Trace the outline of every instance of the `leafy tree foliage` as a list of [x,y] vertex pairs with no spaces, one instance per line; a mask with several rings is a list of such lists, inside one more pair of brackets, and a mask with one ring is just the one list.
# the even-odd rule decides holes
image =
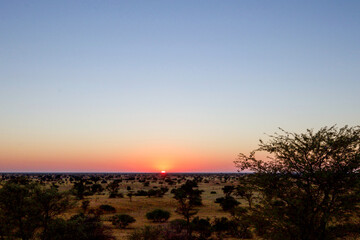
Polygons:
[[[235,165],[241,170],[254,171],[254,182],[259,193],[259,200],[252,212],[252,220],[257,230],[257,234],[269,239],[325,239],[330,238],[330,225],[348,222],[351,215],[359,214],[359,205],[360,195],[359,187],[360,151],[360,127],[350,127],[346,126],[339,129],[334,126],[329,128],[325,127],[316,132],[312,129],[300,134],[283,131],[279,134],[272,135],[268,142],[261,141],[258,149],[254,151],[248,156],[241,153]],[[267,152],[271,156],[266,160],[260,160],[255,157],[255,152]]]

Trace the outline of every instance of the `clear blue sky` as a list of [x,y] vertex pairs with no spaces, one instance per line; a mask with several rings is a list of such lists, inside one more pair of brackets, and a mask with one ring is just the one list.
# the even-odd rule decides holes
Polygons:
[[[278,127],[297,132],[328,125],[358,125],[360,118],[360,1],[116,1],[9,1],[0,1],[0,170],[49,170],[150,171],[165,168],[175,171],[234,171],[233,161],[239,152],[247,152],[257,146],[257,140],[264,137],[264,133],[273,133]],[[143,168],[133,168],[128,161],[136,162]]]

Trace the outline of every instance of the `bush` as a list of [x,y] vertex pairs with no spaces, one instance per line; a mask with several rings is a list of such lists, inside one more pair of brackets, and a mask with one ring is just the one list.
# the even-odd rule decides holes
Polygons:
[[138,196],[147,196],[148,194],[148,192],[144,190],[139,190],[133,195]]
[[145,226],[145,227],[138,229],[137,229],[131,233],[128,237],[128,240],[158,240],[162,239],[162,229],[161,227]]
[[221,233],[219,232],[225,232],[229,230],[230,229],[230,225],[229,221],[226,217],[223,217],[219,218],[215,218],[213,225],[213,227],[214,231]]
[[106,212],[116,212],[116,210],[113,206],[109,205],[100,205],[99,208],[100,209]]
[[118,214],[120,215],[116,215],[111,218],[112,224],[118,228],[125,228],[130,224],[135,222],[136,221],[132,216],[125,214]]
[[123,198],[124,197],[123,193],[110,193],[109,198]]
[[187,225],[187,224],[186,220],[182,219],[177,219],[170,221],[169,227],[177,232],[180,232],[186,229]]
[[52,240],[66,240],[70,239],[85,240],[111,240],[115,239],[111,234],[109,228],[105,227],[98,218],[91,217],[80,214],[74,216],[68,220],[60,219],[55,219],[50,222],[48,229],[45,235],[41,235],[43,239]]
[[146,214],[146,216],[148,220],[152,220],[154,222],[163,222],[167,221],[170,217],[170,212],[164,210],[158,209],[151,211]]
[[215,202],[215,203],[219,203],[223,210],[226,211],[232,211],[236,206],[240,204],[236,199],[231,196],[227,196],[225,197],[217,198]]
[[[189,239],[186,231],[184,227],[184,229],[177,228],[179,229],[174,228],[172,224],[170,224],[172,223],[165,225],[162,230],[162,239],[167,240],[187,240]],[[179,219],[177,220],[181,220],[183,219]],[[186,222],[185,220],[185,224],[186,226]]]
[[238,220],[232,219],[234,220],[229,220],[225,217],[221,217],[223,218],[215,218],[215,220],[213,226],[213,230],[218,233],[219,236],[226,232],[228,234],[234,237],[243,239],[247,239],[252,238],[252,236],[250,230],[249,231],[250,226],[249,222],[244,219]]
[[197,217],[192,220],[192,229],[200,234],[200,239],[206,239],[211,236],[212,232],[212,228],[210,223],[209,220],[210,219],[205,219]]

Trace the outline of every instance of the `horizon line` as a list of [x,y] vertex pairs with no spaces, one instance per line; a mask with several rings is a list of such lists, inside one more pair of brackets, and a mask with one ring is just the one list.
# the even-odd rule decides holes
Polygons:
[[[7,173],[65,173],[63,174],[70,173],[84,173],[95,174],[93,173],[100,174],[158,174],[162,173],[160,171],[158,172],[108,172],[102,171],[98,172],[92,171],[0,171],[0,174]],[[207,173],[212,173],[216,174],[223,173],[249,173],[247,172],[237,172],[239,171],[232,172],[228,171],[230,172],[166,172],[166,174],[188,174]]]

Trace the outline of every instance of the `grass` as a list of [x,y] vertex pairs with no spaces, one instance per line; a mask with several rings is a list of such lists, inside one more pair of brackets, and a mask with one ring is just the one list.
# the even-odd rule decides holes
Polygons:
[[[169,221],[175,219],[182,218],[182,216],[176,213],[177,201],[175,200],[170,192],[174,186],[168,186],[164,183],[159,185],[159,182],[151,182],[149,187],[144,187],[142,183],[135,181],[120,182],[120,192],[124,194],[124,198],[109,198],[108,192],[106,191],[99,195],[94,195],[86,197],[84,200],[89,200],[90,202],[89,208],[99,208],[100,205],[106,204],[115,207],[117,213],[104,213],[101,217],[105,225],[111,227],[114,235],[118,239],[125,239],[128,234],[132,232],[135,228],[142,227],[146,225],[158,225],[162,223],[154,223],[146,219],[146,213],[147,213],[155,209],[162,209],[170,212],[171,214]],[[203,206],[199,207],[199,211],[197,215],[202,218],[208,218],[213,219],[216,217],[230,217],[230,214],[223,211],[218,204],[214,203],[216,198],[223,196],[221,188],[225,185],[229,185],[231,183],[222,183],[219,181],[213,180],[208,183],[199,183],[199,189],[204,191],[202,195]],[[156,197],[136,196],[132,196],[132,201],[126,196],[127,190],[127,186],[131,187],[132,191],[136,192],[138,190],[148,190],[154,187],[160,188],[162,186],[167,186],[170,190],[161,198]],[[125,229],[118,229],[114,228],[109,220],[114,214],[128,214],[133,216],[137,221]],[[79,201],[76,207],[65,213],[63,217],[68,217],[81,211],[81,201]],[[59,186],[61,191],[71,189],[72,184],[66,183]],[[211,194],[212,191],[216,191],[216,194]],[[244,206],[247,204],[243,201],[241,201]],[[105,187],[106,187],[106,184],[101,184]],[[177,184],[178,187],[181,184]]]

